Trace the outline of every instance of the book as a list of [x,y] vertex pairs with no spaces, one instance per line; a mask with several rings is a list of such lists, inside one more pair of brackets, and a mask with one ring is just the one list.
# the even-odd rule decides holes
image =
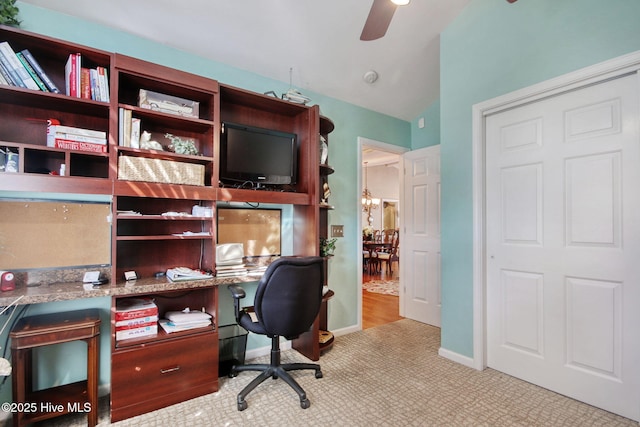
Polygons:
[[0,42],[0,52],[3,58],[5,58],[13,69],[18,79],[22,81],[23,87],[36,90],[40,90],[40,89],[17,56],[15,52],[11,47],[8,42]]
[[64,134],[70,134],[90,137],[95,138],[106,141],[107,135],[106,131],[102,131],[83,128],[68,126],[61,125],[57,119],[49,119],[47,122],[47,135]]
[[124,298],[118,299],[116,303],[115,320],[117,321],[133,319],[149,316],[158,316],[158,308],[152,298],[148,297],[132,297],[130,298]]
[[67,62],[65,66],[65,89],[68,96],[80,98],[81,94],[80,83],[81,54],[78,53],[74,54],[73,53],[69,55]]
[[0,73],[6,82],[6,84],[13,86],[16,86],[4,63],[3,64],[2,60],[0,55]]
[[80,72],[80,97],[86,99],[92,99],[91,89],[90,74],[90,68],[81,67]]
[[133,148],[140,148],[140,141],[141,123],[141,119],[133,117],[131,119],[130,146]]
[[42,81],[28,61],[27,61],[22,52],[15,53],[18,58],[31,76],[39,88],[39,89],[43,91],[48,92],[47,88],[43,81]]
[[120,320],[115,322],[115,328],[121,328],[126,329],[124,328],[140,327],[144,325],[154,323],[158,321],[158,315],[152,315],[148,316],[144,316],[136,318]]
[[49,77],[42,68],[38,62],[28,49],[25,49],[20,52],[27,62],[28,62],[40,78],[50,92],[56,93],[60,93],[60,91],[53,81]]
[[14,67],[11,60],[11,56],[7,56],[5,49],[3,49],[4,42],[0,44],[0,63],[2,63],[4,68],[9,75],[10,79],[14,86],[26,88],[26,84],[22,80],[16,69]]
[[48,144],[48,146],[55,148],[67,149],[68,150],[81,151],[99,153],[108,153],[107,148],[108,148],[106,144],[97,144],[72,140],[55,138],[52,146]]
[[99,65],[96,69],[98,76],[97,82],[99,89],[100,97],[98,100],[105,102],[110,102],[109,89],[108,76],[107,69]]
[[180,281],[197,280],[213,278],[212,275],[199,270],[194,270],[184,267],[178,267],[174,268],[167,269],[166,275],[172,282]]
[[75,141],[106,145],[107,143],[106,138],[102,138],[87,136],[79,134],[71,133],[60,132],[56,132],[53,136],[54,139],[66,139]]
[[134,338],[138,338],[157,335],[157,323],[153,322],[155,323],[148,325],[136,328],[117,330],[115,332],[116,340],[121,340]]

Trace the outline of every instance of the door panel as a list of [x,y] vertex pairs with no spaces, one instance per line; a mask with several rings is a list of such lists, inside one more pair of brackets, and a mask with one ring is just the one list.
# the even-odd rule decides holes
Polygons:
[[490,367],[602,408],[636,420],[640,419],[640,340],[636,331],[640,321],[640,233],[638,184],[640,180],[638,77],[630,75],[497,113],[486,118],[487,358]]
[[440,155],[439,145],[409,152],[404,155],[404,204],[402,224],[404,225],[400,246],[401,271],[407,272],[401,284],[403,290],[400,294],[401,315],[418,321],[440,327],[441,298],[440,283]]

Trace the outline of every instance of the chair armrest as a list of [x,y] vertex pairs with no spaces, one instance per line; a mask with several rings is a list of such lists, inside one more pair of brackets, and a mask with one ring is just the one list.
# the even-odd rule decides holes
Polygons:
[[241,299],[245,297],[246,293],[244,289],[240,286],[239,285],[231,284],[232,285],[228,285],[228,288],[231,293],[233,298],[236,299]]

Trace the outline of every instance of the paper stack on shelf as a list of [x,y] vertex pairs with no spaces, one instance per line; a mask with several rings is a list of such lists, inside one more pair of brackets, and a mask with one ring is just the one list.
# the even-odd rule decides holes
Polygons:
[[245,276],[248,272],[245,264],[241,262],[236,264],[220,265],[216,265],[216,277],[232,277]]
[[115,326],[116,340],[153,336],[157,334],[158,309],[152,298],[145,297],[139,298],[126,298],[118,299],[116,303],[115,322]]
[[190,311],[188,308],[182,311],[170,311],[165,314],[165,318],[158,320],[161,326],[165,332],[170,333],[206,327],[212,324],[211,315],[205,312],[197,311]]
[[170,280],[174,282],[181,281],[185,281],[207,279],[214,277],[212,275],[201,270],[196,270],[185,267],[175,267],[167,270],[166,275]]

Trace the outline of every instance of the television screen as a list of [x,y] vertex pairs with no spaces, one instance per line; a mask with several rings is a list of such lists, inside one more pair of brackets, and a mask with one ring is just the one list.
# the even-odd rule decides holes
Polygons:
[[296,134],[232,123],[224,123],[221,135],[221,144],[220,175],[221,180],[228,180],[264,184],[295,184],[297,167],[297,138]]

